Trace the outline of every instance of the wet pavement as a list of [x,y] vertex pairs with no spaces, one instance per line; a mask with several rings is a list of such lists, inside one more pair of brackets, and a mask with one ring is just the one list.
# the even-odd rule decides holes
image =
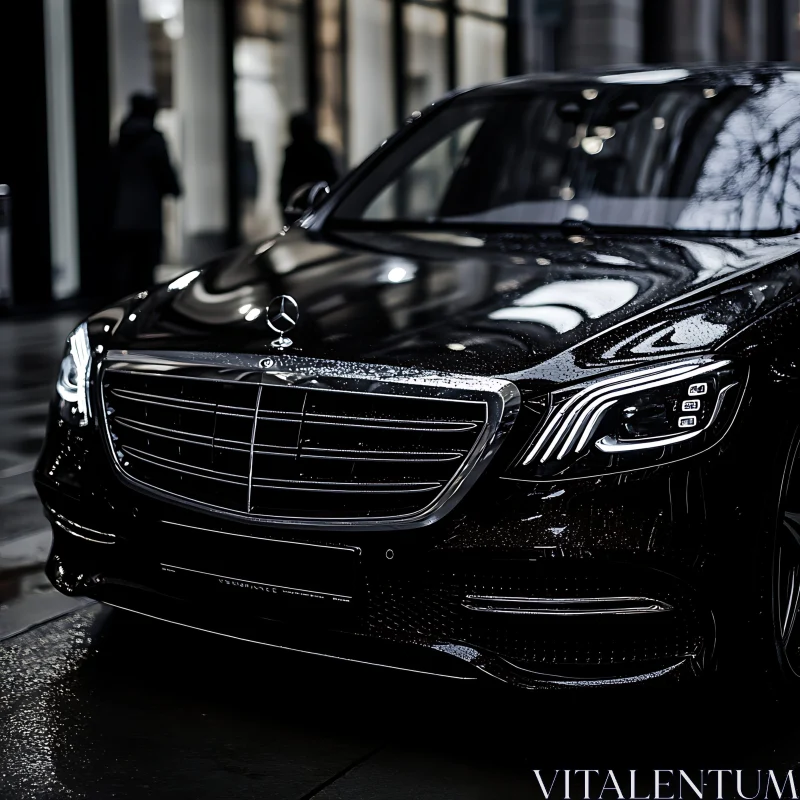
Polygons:
[[73,313],[32,320],[9,320],[0,322],[0,467],[0,639],[85,604],[59,595],[44,578],[42,567],[50,546],[50,533],[32,482],[32,473],[41,445],[49,403],[66,336],[80,319]]
[[[430,800],[543,797],[532,770],[542,769],[548,785],[555,769],[759,769],[787,770],[800,765],[800,724],[797,698],[773,699],[750,688],[659,694],[638,691],[521,693],[494,686],[413,676],[310,657],[293,657],[256,645],[219,638],[65,598],[48,588],[41,571],[50,537],[30,480],[64,337],[77,320],[67,315],[46,320],[0,323],[0,538],[0,800],[127,798],[341,800]],[[583,797],[582,780],[578,778],[573,797]],[[551,797],[565,796],[557,787]]]
[[800,724],[789,703],[751,697],[746,689],[727,694],[699,693],[663,696],[627,690],[607,693],[566,692],[525,694],[491,686],[407,675],[310,657],[290,657],[256,645],[216,638],[95,605],[0,643],[0,798],[14,800],[33,798],[128,798],[340,800],[486,800],[542,797],[532,770],[541,769],[549,784],[555,769],[652,770],[744,769],[786,771],[800,762]]

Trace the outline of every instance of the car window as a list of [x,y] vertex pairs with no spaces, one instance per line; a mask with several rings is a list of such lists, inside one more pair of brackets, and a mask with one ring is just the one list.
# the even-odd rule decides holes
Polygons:
[[723,232],[795,230],[800,222],[800,83],[781,81],[767,87],[733,86],[717,89],[697,85],[615,86],[585,89],[564,87],[523,94],[457,99],[418,123],[418,128],[381,159],[344,198],[333,219],[427,224],[554,225],[570,219],[601,226]]
[[436,142],[418,158],[396,179],[391,182],[367,206],[364,212],[364,219],[391,219],[398,215],[418,219],[425,219],[438,216],[453,175],[464,168],[467,151],[483,121],[482,119],[473,119],[465,122]]

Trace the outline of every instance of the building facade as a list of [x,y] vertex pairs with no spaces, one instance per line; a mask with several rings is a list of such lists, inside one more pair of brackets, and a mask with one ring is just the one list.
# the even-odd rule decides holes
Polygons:
[[198,263],[227,247],[273,233],[282,223],[278,186],[291,115],[310,111],[320,137],[332,149],[341,172],[359,162],[412,112],[452,89],[525,72],[576,69],[593,66],[684,61],[791,60],[797,58],[799,0],[28,0],[0,5],[0,24],[26,48],[31,65],[5,89],[7,107],[15,110],[0,131],[0,183],[10,200],[0,214],[6,258],[0,252],[0,307],[40,306],[74,297],[101,297],[109,265],[107,157],[132,92],[156,92],[161,106],[156,122],[166,138],[185,190],[179,201],[166,201],[164,261],[178,266]]

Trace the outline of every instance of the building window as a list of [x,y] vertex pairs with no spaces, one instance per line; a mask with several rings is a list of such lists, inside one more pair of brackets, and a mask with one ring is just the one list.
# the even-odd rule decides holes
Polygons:
[[495,21],[478,18],[472,15],[464,14],[457,17],[456,26],[457,80],[459,86],[470,86],[480,83],[503,79],[506,74],[506,27],[503,21]]
[[461,11],[477,13],[482,16],[491,17],[498,19],[504,19],[508,11],[508,0],[457,0],[457,6]]
[[347,0],[347,48],[349,119],[349,157],[351,163],[358,163],[378,146],[395,128],[395,84],[393,68],[392,6],[390,0]]
[[344,94],[345,87],[343,50],[346,45],[343,22],[344,4],[343,0],[318,0],[318,15],[316,40],[319,63],[316,71],[319,84],[317,110],[317,127],[320,138],[340,156],[340,166],[347,162],[344,156],[346,148],[346,127],[345,114],[346,102]]
[[237,136],[237,160],[241,231],[247,241],[274,233],[283,223],[279,199],[279,185],[285,147],[289,139],[289,120],[292,114],[307,111],[304,34],[304,3],[300,0],[239,0],[237,8],[236,33],[234,45],[235,97]]
[[406,46],[406,56],[404,88],[404,112],[408,114],[425,106],[439,98],[448,90],[447,59],[447,16],[444,9],[413,3],[409,3],[404,6],[403,23],[405,28]]
[[720,57],[722,61],[743,61],[748,59],[748,37],[747,0],[721,0],[720,11]]

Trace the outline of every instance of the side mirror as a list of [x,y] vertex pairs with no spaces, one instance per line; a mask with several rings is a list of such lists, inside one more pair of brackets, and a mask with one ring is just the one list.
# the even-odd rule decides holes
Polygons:
[[314,183],[308,183],[301,186],[292,193],[284,209],[284,221],[287,226],[294,223],[308,212],[319,206],[330,194],[330,187],[326,181]]

